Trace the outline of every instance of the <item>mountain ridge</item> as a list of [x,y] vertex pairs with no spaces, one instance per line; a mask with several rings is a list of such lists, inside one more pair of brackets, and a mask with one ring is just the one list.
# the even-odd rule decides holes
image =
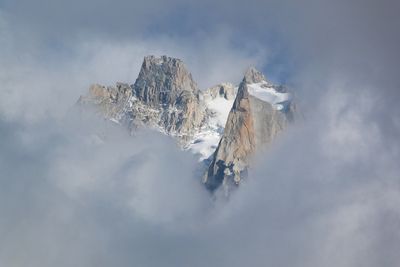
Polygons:
[[229,83],[221,83],[201,92],[182,60],[165,56],[157,57],[151,55],[144,58],[140,72],[134,84],[118,83],[114,86],[104,86],[95,84],[90,87],[87,95],[79,97],[78,104],[84,107],[89,105],[94,106],[100,115],[109,120],[123,125],[133,133],[137,128],[144,127],[152,128],[175,138],[182,149],[188,150],[195,154],[199,155],[199,161],[203,163],[205,167],[203,182],[208,189],[213,191],[222,185],[228,191],[234,186],[239,185],[240,181],[247,176],[247,172],[251,162],[251,156],[262,147],[271,143],[286,127],[289,122],[293,121],[295,110],[292,98],[290,93],[283,92],[282,87],[274,85],[266,79],[264,75],[253,67],[248,68],[238,88]]

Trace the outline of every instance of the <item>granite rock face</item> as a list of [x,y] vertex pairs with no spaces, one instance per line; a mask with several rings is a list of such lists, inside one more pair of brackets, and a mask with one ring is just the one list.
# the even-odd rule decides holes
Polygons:
[[148,56],[144,58],[144,60],[139,75],[133,87],[134,94],[139,100],[148,105],[153,107],[157,107],[161,104],[168,105],[181,105],[185,103],[186,98],[192,98],[198,96],[199,92],[197,86],[192,77],[181,60],[164,56],[160,58],[152,56]]
[[81,97],[78,102],[82,104],[90,104],[98,106],[99,110],[105,117],[127,125],[132,132],[139,127],[147,127],[154,128],[169,135],[174,136],[178,138],[179,143],[183,144],[195,134],[204,122],[207,113],[203,100],[202,94],[193,80],[192,76],[181,60],[164,56],[158,58],[153,56],[146,56],[144,60],[138,77],[133,85],[119,83],[114,87],[107,87],[99,85],[92,85],[89,90],[89,95],[85,97]]
[[[134,123],[148,124],[158,127],[167,134],[180,137],[183,141],[189,139],[198,129],[204,121],[205,115],[205,108],[203,102],[201,93],[193,79],[191,74],[186,68],[181,60],[164,56],[160,58],[152,56],[144,57],[144,61],[138,77],[132,88],[133,94],[131,106],[132,106],[132,116]],[[150,111],[146,113],[146,109]]]
[[243,178],[247,176],[248,168],[251,163],[251,156],[258,150],[268,145],[284,130],[288,123],[292,118],[292,103],[286,103],[287,108],[279,110],[272,104],[263,99],[249,93],[249,86],[253,84],[263,84],[273,93],[278,94],[278,92],[271,83],[267,82],[264,76],[254,68],[250,68],[246,73],[239,87],[236,98],[227,120],[223,135],[213,157],[212,161],[204,178],[205,185],[211,190],[218,188],[222,184],[227,190],[234,185],[238,185]]

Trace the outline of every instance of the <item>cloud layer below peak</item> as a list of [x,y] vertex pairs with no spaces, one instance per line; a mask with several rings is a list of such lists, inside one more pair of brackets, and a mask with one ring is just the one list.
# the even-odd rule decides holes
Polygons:
[[[397,67],[399,60],[398,11],[398,4],[393,1],[334,1],[308,1],[300,3],[285,1],[252,1],[236,5],[228,1],[148,1],[141,3],[129,1],[78,1],[6,1],[0,3],[0,266],[11,266],[281,266],[397,266],[399,261],[400,235],[399,148],[400,116]],[[76,115],[72,108],[79,95],[84,94],[91,83],[113,84],[118,81],[133,83],[146,54],[167,55],[183,58],[201,88],[225,81],[239,82],[246,66],[256,65],[274,79],[281,79],[294,89],[304,120],[293,126],[267,151],[259,155],[248,179],[228,200],[212,198],[201,185],[196,160],[186,152],[180,151],[170,138],[151,132],[140,132],[133,138],[122,130],[91,115]]]

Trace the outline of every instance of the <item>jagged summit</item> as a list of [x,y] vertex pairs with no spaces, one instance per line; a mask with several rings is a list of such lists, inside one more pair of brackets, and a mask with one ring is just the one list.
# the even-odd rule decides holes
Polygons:
[[265,81],[267,81],[264,75],[254,67],[249,67],[246,71],[243,80],[243,82],[248,83],[259,83]]
[[251,158],[256,151],[264,147],[272,142],[286,126],[289,120],[289,113],[282,107],[291,105],[290,99],[290,94],[277,92],[274,86],[267,82],[264,75],[254,68],[250,68],[246,73],[239,87],[237,95],[229,114],[227,120],[223,135],[215,152],[209,168],[204,177],[204,182],[209,189],[214,190],[222,184],[227,191],[234,185],[238,185],[243,178],[247,176],[248,168],[251,164]]
[[203,125],[206,114],[201,92],[194,81],[191,74],[181,60],[165,56],[160,57],[150,56],[145,56],[138,77],[133,85],[118,83],[115,87],[111,86],[94,85],[90,88],[88,96],[80,98],[79,103],[95,105],[99,107],[99,111],[108,119],[125,125],[132,131],[140,127],[147,127],[155,129],[177,138],[179,142],[183,144],[192,138],[194,134],[198,132],[200,127]]
[[172,105],[177,104],[178,97],[189,97],[193,96],[197,97],[199,93],[197,86],[193,79],[191,74],[187,69],[183,62],[179,59],[164,56],[160,57],[150,56],[145,56],[139,75],[134,84],[133,89],[135,95],[139,100],[154,106],[161,104]]
[[204,105],[202,101],[201,93],[193,79],[191,74],[181,60],[165,56],[160,57],[150,56],[146,56],[144,60],[138,77],[132,87],[133,95],[130,101],[132,124],[137,125],[143,125],[155,127],[164,132],[170,135],[179,137],[181,141],[185,141],[191,138],[198,130],[204,120]]

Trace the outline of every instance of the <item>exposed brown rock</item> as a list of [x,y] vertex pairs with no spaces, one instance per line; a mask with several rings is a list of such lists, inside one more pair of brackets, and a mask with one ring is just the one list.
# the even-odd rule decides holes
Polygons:
[[[193,135],[203,122],[205,114],[205,108],[202,102],[202,97],[201,93],[193,79],[191,74],[186,68],[181,60],[164,56],[160,58],[152,56],[144,57],[144,61],[138,77],[135,83],[132,87],[134,95],[133,108],[132,113],[134,118],[142,122],[149,121],[161,128],[169,134],[179,136],[182,140],[186,140]],[[156,117],[150,117],[146,113],[140,112],[135,112],[135,106],[142,104],[159,112]]]
[[101,113],[105,118],[112,119],[119,119],[124,116],[125,108],[130,99],[132,92],[131,87],[127,84],[121,83],[117,83],[115,87],[109,86],[108,87],[97,84],[90,85],[88,96],[81,96],[78,101],[78,105],[90,105],[95,107],[97,111]]
[[204,178],[204,182],[209,189],[214,190],[222,184],[227,188],[234,184],[239,184],[242,178],[246,177],[249,166],[251,162],[251,156],[259,149],[272,142],[276,137],[285,127],[288,121],[286,114],[273,108],[271,104],[261,100],[249,94],[247,86],[248,83],[257,83],[265,80],[265,77],[259,72],[252,68],[246,74],[239,87],[235,101],[229,115],[222,138],[213,156],[213,159]]
[[132,86],[125,84],[117,83],[116,87],[107,87],[96,84],[90,87],[88,96],[82,97],[77,101],[81,104],[88,104],[96,106],[99,111],[107,118],[119,121],[123,120],[128,125],[131,130],[142,126],[155,128],[170,135],[176,136],[182,144],[192,137],[203,123],[206,115],[205,106],[202,102],[202,94],[193,80],[192,76],[181,60],[164,56],[159,58],[152,56],[145,57],[138,77]]

